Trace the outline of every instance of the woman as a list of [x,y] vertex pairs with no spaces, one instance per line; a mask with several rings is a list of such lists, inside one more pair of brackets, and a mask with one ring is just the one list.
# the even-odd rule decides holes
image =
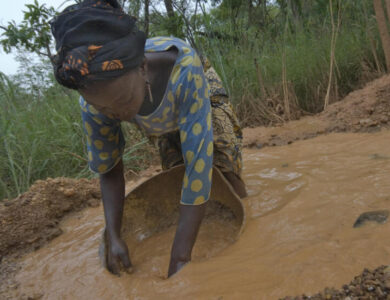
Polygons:
[[144,33],[136,28],[135,19],[124,13],[115,0],[87,0],[67,8],[52,21],[52,31],[55,38],[57,51],[55,71],[56,80],[64,86],[78,90],[82,96],[80,102],[84,127],[87,137],[88,157],[91,170],[100,174],[100,180],[106,225],[106,237],[108,242],[107,267],[113,274],[119,274],[120,264],[128,269],[132,267],[127,246],[120,236],[124,197],[124,182],[122,157],[124,141],[120,125],[122,121],[133,121],[152,138],[158,140],[163,169],[184,163],[186,172],[183,181],[179,221],[172,248],[168,276],[172,275],[191,259],[191,252],[203,217],[210,192],[213,160],[240,196],[246,196],[245,186],[240,176],[241,168],[241,130],[216,73],[210,67],[205,76],[200,59],[193,49],[180,39],[160,37],[146,40]]

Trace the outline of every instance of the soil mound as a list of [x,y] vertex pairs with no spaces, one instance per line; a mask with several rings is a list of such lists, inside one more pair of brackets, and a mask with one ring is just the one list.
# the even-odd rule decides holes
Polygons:
[[[60,178],[49,178],[46,180],[39,180],[34,183],[27,192],[14,199],[6,200],[0,202],[0,299],[12,299],[8,291],[18,288],[18,283],[14,280],[14,275],[20,268],[17,258],[28,252],[38,249],[51,240],[60,235],[62,231],[59,225],[61,219],[67,214],[74,211],[78,211],[88,206],[94,207],[99,205],[101,196],[99,187],[98,180]],[[25,299],[39,299],[40,297],[28,297]]]
[[318,115],[304,117],[299,120],[289,122],[276,127],[268,127],[244,128],[244,146],[260,148],[266,146],[273,146],[289,144],[297,140],[308,139],[324,133],[337,132],[372,132],[380,130],[382,128],[390,128],[390,103],[388,100],[390,97],[390,75],[386,75],[369,83],[362,89],[352,92],[342,100],[331,105],[324,111]]
[[87,206],[98,206],[100,201],[100,193],[98,184],[96,180],[60,178],[50,179],[44,181],[40,180],[35,182],[27,192],[14,199],[1,202],[0,207],[0,257],[12,255],[16,255],[40,248],[43,244],[61,234],[62,232],[58,225],[59,222],[68,212],[80,210]]
[[382,300],[389,299],[390,295],[390,266],[381,266],[374,270],[365,269],[359,276],[357,276],[348,284],[343,285],[342,289],[338,290],[331,288],[326,288],[321,292],[311,296],[303,295],[295,297],[286,297],[282,300],[304,300],[309,299],[313,300],[334,299],[350,300],[365,299],[375,299]]

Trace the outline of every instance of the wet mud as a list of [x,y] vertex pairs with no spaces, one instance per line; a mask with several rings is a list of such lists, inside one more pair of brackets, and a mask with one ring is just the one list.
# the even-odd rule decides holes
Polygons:
[[[247,224],[238,241],[234,242],[233,233],[236,229],[230,215],[220,207],[214,207],[202,225],[193,254],[193,261],[169,279],[166,279],[170,249],[175,229],[174,221],[169,220],[163,230],[157,231],[150,235],[129,239],[131,257],[135,267],[134,273],[115,277],[102,267],[98,253],[104,221],[96,182],[55,179],[36,183],[28,192],[17,199],[7,201],[0,208],[0,249],[2,256],[0,267],[0,299],[169,299],[173,297],[181,299],[307,299],[311,294],[313,299],[389,299],[389,269],[385,266],[390,256],[390,223],[383,219],[390,204],[390,186],[388,182],[390,171],[390,131],[385,130],[387,121],[370,127],[368,122],[351,122],[367,115],[367,107],[371,107],[368,113],[373,121],[386,112],[387,106],[380,98],[388,95],[386,84],[390,84],[390,77],[386,76],[360,92],[363,102],[359,104],[357,93],[346,99],[346,108],[336,107],[338,122],[343,122],[351,107],[358,107],[355,112],[351,111],[347,131],[357,131],[361,133],[334,133],[303,141],[307,137],[339,130],[320,127],[329,110],[318,117],[319,121],[304,119],[271,129],[269,136],[280,137],[287,146],[266,148],[260,151],[255,147],[244,151],[244,179],[247,184],[249,196],[244,200],[247,214]],[[280,133],[294,130],[306,133],[292,142]],[[354,228],[354,223],[364,214],[369,215],[360,227]],[[379,212],[379,222],[372,220],[371,212]],[[246,144],[256,146],[262,137],[254,136],[254,144],[248,143],[249,135]],[[126,188],[136,185],[140,181],[131,181]],[[50,230],[57,230],[56,234],[50,235]]]
[[[174,226],[145,239],[130,248],[130,254],[134,262],[135,272],[116,277],[101,267],[98,251],[104,220],[101,207],[85,209],[67,218],[61,226],[64,233],[40,249],[24,257],[20,262],[20,268],[15,277],[17,284],[14,290],[8,290],[8,294],[15,298],[39,296],[43,299],[111,299],[170,299],[172,295],[179,298],[214,299],[278,299],[290,295],[314,295],[326,287],[333,287],[340,289],[366,268],[372,270],[387,262],[390,255],[389,223],[370,222],[358,228],[353,227],[355,221],[364,212],[385,210],[390,205],[390,187],[387,183],[390,166],[386,160],[371,159],[373,153],[390,156],[390,130],[371,134],[333,134],[295,143],[284,147],[266,148],[260,152],[256,149],[247,149],[244,153],[245,164],[244,178],[247,183],[249,196],[244,201],[247,213],[247,224],[238,241],[232,243],[228,240],[232,232],[227,223],[219,223],[212,219],[202,225],[200,235],[194,251],[194,260],[170,279],[166,279],[170,248],[174,232]],[[376,280],[382,283],[383,276]],[[380,288],[383,293],[388,290]]]
[[38,249],[56,237],[64,233],[59,225],[62,218],[71,212],[79,211],[87,207],[97,207],[100,203],[100,191],[96,180],[60,178],[50,179],[44,180],[40,180],[36,181],[27,192],[14,199],[0,201],[0,298],[9,298],[7,291],[16,289],[18,285],[14,278],[14,274],[21,269],[18,260],[22,255]]

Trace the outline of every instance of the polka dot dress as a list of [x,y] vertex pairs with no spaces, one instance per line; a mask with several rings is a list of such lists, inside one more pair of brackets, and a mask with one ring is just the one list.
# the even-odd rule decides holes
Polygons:
[[[204,76],[202,64],[198,56],[190,46],[180,39],[168,37],[157,37],[147,40],[145,47],[145,52],[155,52],[166,51],[174,47],[178,50],[178,55],[170,77],[164,97],[160,105],[154,112],[147,116],[136,115],[135,121],[148,135],[155,136],[174,131],[179,130],[185,167],[185,174],[183,179],[181,203],[187,205],[197,205],[205,203],[209,198],[211,186],[213,151],[213,134],[208,84]],[[102,174],[107,172],[115,166],[122,156],[124,145],[124,141],[120,125],[120,121],[104,115],[99,112],[80,98],[80,103],[84,127],[87,138],[88,157],[89,165],[92,171]]]

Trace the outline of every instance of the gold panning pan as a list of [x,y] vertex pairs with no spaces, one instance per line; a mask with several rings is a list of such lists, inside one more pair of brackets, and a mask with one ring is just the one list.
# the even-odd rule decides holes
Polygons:
[[[148,179],[137,186],[129,192],[125,198],[121,236],[131,248],[136,247],[136,244],[147,238],[176,224],[179,216],[179,208],[182,184],[185,169],[184,165],[180,165],[158,174]],[[243,230],[245,223],[245,214],[244,207],[239,197],[219,170],[214,166],[211,193],[202,227],[206,227],[211,220],[219,220],[224,222],[229,225],[230,230],[229,234],[232,241],[237,240]],[[106,245],[104,237],[100,249],[100,256],[104,265],[106,261]]]

